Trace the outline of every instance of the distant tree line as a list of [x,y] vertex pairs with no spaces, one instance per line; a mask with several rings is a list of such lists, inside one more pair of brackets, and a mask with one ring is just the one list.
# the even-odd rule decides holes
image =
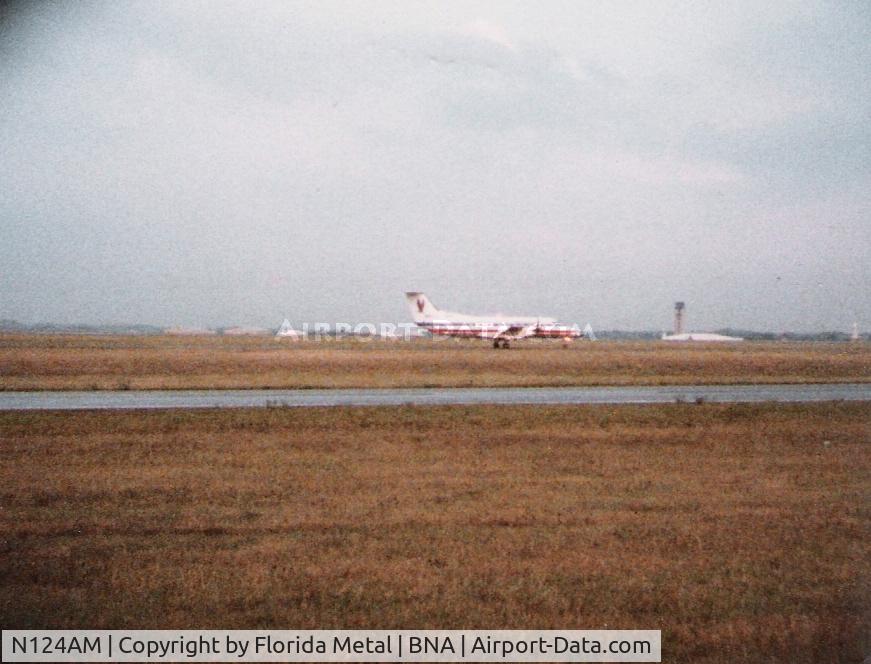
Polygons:
[[[157,335],[165,332],[164,328],[145,324],[115,325],[97,325],[44,323],[27,324],[9,319],[0,319],[0,332],[17,333],[58,334]],[[783,332],[779,333],[731,328],[722,328],[714,331],[719,334],[741,337],[747,340],[772,341],[818,341],[841,342],[852,340],[849,333],[838,331],[826,331],[814,333]],[[616,340],[656,340],[661,338],[662,332],[647,330],[596,330],[595,334],[598,339]],[[347,336],[348,332],[338,333],[333,329],[320,332],[325,336]],[[862,333],[860,339],[866,341],[871,340],[871,333]]]

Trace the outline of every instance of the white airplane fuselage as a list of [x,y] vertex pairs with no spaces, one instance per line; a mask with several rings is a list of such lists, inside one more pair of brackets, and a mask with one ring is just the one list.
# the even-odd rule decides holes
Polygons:
[[545,317],[513,316],[496,315],[486,316],[477,316],[439,310],[432,304],[424,293],[407,291],[406,296],[415,324],[435,335],[494,340],[494,347],[502,346],[508,348],[508,341],[529,338],[542,338],[570,340],[583,336],[582,332],[575,326],[557,324],[554,318]]

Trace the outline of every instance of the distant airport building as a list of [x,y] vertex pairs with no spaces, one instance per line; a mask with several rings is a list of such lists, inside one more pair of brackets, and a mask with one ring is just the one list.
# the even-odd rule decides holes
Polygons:
[[661,338],[664,341],[689,342],[734,342],[743,341],[743,338],[724,335],[714,333],[696,332],[687,333],[683,332],[685,316],[685,303],[682,301],[675,302],[674,313],[674,330],[672,334],[663,334]]
[[665,334],[660,338],[664,341],[686,341],[709,342],[736,342],[745,340],[741,337],[737,337],[724,335],[713,333],[697,333]]
[[217,334],[216,331],[210,329],[178,326],[174,326],[164,330],[165,334],[172,335],[194,336],[199,335],[213,335]]
[[261,336],[270,334],[270,330],[264,328],[240,326],[225,329],[222,333],[226,336]]
[[276,340],[277,339],[285,338],[294,340],[303,338],[303,333],[298,331],[293,328],[289,320],[285,318],[275,335]]

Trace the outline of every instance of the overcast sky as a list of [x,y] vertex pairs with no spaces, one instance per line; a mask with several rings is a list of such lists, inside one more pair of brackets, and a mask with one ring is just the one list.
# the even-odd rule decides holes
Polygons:
[[444,309],[554,316],[598,328],[667,329],[674,300],[686,300],[689,327],[814,330],[871,327],[871,6],[866,2],[751,2],[380,3],[188,2],[22,3],[0,11],[0,317],[26,321],[277,326],[285,315],[293,321],[407,321],[403,291],[423,290]]

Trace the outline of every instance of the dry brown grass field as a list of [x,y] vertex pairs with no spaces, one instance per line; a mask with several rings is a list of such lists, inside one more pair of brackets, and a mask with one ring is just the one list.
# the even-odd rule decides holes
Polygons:
[[704,405],[557,407],[461,407],[118,412],[0,412],[2,471],[0,622],[10,628],[642,628],[663,630],[663,662],[859,662],[868,651],[871,542],[871,403],[827,403],[808,405]]
[[813,343],[671,344],[664,342],[577,342],[566,348],[555,342],[523,341],[510,350],[493,350],[487,342],[445,339],[404,342],[364,341],[276,341],[269,337],[132,337],[0,335],[0,390],[51,389],[337,388],[360,387],[621,385],[628,384],[852,382],[871,381],[871,343]]

